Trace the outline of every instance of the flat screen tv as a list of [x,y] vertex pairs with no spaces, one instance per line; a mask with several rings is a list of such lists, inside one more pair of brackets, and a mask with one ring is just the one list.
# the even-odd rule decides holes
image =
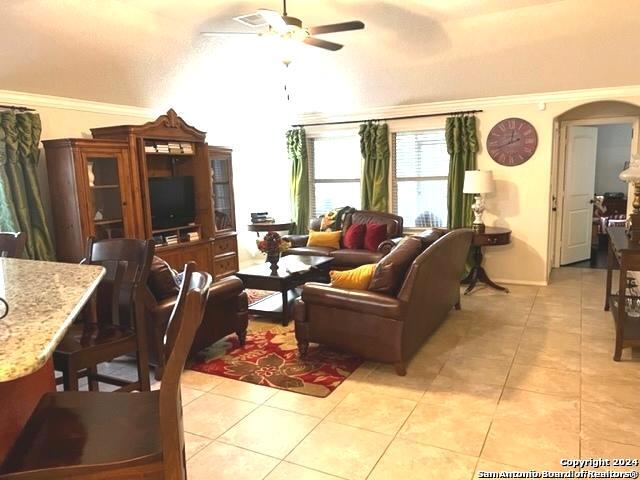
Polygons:
[[172,228],[187,225],[195,220],[195,208],[193,176],[176,176],[174,177],[153,177],[149,178],[149,188],[152,223],[152,228],[155,230]]

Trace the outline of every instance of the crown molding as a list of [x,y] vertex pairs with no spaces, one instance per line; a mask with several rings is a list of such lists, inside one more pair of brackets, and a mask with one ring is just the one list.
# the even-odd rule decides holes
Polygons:
[[322,113],[311,113],[301,114],[295,124],[328,122],[349,121],[371,118],[418,115],[452,111],[457,111],[526,104],[541,104],[565,102],[582,102],[617,99],[636,96],[640,98],[640,85],[600,88],[516,95],[476,98],[458,100],[372,108],[356,112],[338,114]]
[[154,110],[147,108],[116,104],[106,103],[72,98],[6,90],[0,90],[0,103],[11,105],[34,107],[44,107],[95,113],[136,117],[147,119],[155,118],[157,115]]

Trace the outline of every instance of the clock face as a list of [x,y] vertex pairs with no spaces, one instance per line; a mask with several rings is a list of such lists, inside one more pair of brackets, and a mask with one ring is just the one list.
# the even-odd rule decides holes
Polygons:
[[498,163],[505,166],[514,166],[519,165],[529,160],[536,150],[538,141],[536,130],[529,122],[519,118],[508,118],[497,123],[491,130],[487,138],[487,150],[490,156]]

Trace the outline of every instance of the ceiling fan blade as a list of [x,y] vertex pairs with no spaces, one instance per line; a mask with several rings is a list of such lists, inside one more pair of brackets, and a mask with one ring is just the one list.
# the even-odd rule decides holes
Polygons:
[[287,32],[289,28],[285,20],[281,14],[275,11],[266,9],[261,9],[257,11],[264,19],[270,26],[273,29],[278,33],[283,32]]
[[304,43],[317,47],[318,47],[332,51],[336,51],[342,49],[343,45],[335,43],[312,37],[308,37],[303,40]]
[[313,27],[308,28],[309,34],[314,35],[339,32],[355,30],[364,29],[365,27],[364,23],[360,21],[349,21],[340,23],[325,25]]

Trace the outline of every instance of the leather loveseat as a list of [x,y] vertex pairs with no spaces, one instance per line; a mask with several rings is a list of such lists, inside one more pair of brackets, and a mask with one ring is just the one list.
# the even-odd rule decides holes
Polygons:
[[[393,268],[395,259],[404,265],[410,263],[404,274],[397,272],[399,280],[396,294],[386,294],[370,291],[345,290],[318,283],[307,283],[303,288],[301,297],[294,305],[295,332],[301,357],[305,356],[310,342],[323,344],[345,351],[352,352],[370,360],[394,364],[398,375],[406,375],[406,363],[444,319],[452,307],[460,309],[460,282],[473,234],[470,229],[459,229],[446,233],[439,231],[427,231],[424,235],[412,237],[392,251],[383,261],[388,263],[385,267]],[[407,256],[407,248],[418,237],[422,242],[422,247],[414,245],[413,255],[417,254],[412,261]],[[375,277],[375,273],[369,288],[371,290]]]
[[[191,356],[228,335],[236,333],[242,346],[245,340],[248,323],[248,301],[242,281],[233,275],[215,281],[211,286],[203,319],[195,335],[190,352]],[[169,319],[177,298],[178,288],[174,274],[167,264],[157,257],[154,257],[144,298],[146,326],[149,349],[149,362],[155,366],[155,375],[157,379],[161,378],[164,366],[163,339]]]
[[[403,231],[403,218],[399,216],[388,213],[373,211],[356,210],[345,215],[342,225],[343,237],[349,227],[354,224],[385,224],[387,228],[387,239],[379,244],[376,251],[361,249],[350,249],[342,248],[336,249],[329,247],[307,246],[308,235],[288,235],[283,238],[293,246],[282,255],[313,255],[330,256],[334,258],[331,268],[337,270],[354,268],[365,264],[376,263],[394,247],[402,237]],[[311,220],[310,230],[320,230],[320,218]]]

